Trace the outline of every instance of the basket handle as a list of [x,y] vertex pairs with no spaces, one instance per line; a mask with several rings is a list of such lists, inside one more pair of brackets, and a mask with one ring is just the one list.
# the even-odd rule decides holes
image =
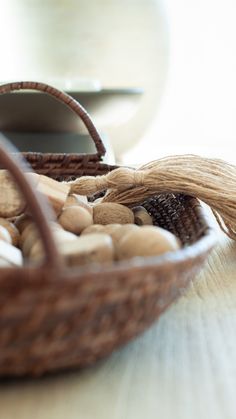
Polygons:
[[0,134],[0,163],[11,175],[20,189],[25,198],[27,204],[32,213],[32,217],[37,225],[45,251],[46,257],[46,261],[45,263],[47,267],[53,268],[58,271],[62,265],[62,261],[56,246],[55,241],[51,232],[48,220],[53,220],[54,218],[52,210],[49,204],[43,195],[39,196],[39,194],[34,192],[34,188],[25,175],[25,171],[32,171],[19,152],[16,155],[16,149],[6,140],[2,134]]
[[7,83],[0,86],[0,94],[8,93],[19,90],[33,90],[40,91],[49,95],[55,98],[60,102],[64,104],[80,117],[87,129],[96,147],[97,153],[90,156],[98,158],[96,159],[101,160],[101,157],[105,155],[106,151],[105,147],[100,136],[89,115],[79,102],[72,97],[66,93],[61,91],[56,88],[49,85],[45,83],[29,81],[21,81],[17,82]]

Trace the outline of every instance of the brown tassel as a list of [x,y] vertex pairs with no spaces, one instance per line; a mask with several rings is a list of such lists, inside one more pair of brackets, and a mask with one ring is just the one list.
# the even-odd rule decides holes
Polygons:
[[236,167],[222,160],[205,158],[193,155],[182,155],[167,157],[147,164],[138,169],[120,168],[113,170],[106,175],[93,177],[82,177],[70,183],[72,192],[79,194],[91,194],[103,190],[108,190],[102,202],[115,202],[130,205],[141,201],[145,198],[158,193],[182,193],[198,198],[210,206],[217,221],[224,232],[230,237],[236,240]]

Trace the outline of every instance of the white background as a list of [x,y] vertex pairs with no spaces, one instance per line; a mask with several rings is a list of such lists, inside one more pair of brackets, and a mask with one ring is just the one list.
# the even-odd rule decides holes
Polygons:
[[192,153],[219,157],[236,162],[234,150],[236,135],[236,0],[162,0],[169,32],[170,52],[168,76],[162,100],[155,119],[139,144],[124,156],[124,163],[140,163],[169,154]]

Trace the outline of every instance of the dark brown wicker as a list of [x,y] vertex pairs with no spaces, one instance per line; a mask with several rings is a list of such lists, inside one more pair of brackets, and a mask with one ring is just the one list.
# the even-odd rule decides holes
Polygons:
[[96,154],[77,154],[49,153],[22,153],[30,164],[34,171],[55,178],[62,177],[65,179],[75,176],[81,176],[85,174],[91,175],[107,173],[112,167],[101,162],[102,157],[106,154],[106,150],[99,134],[86,110],[73,98],[67,94],[55,88],[43,83],[25,81],[25,82],[8,83],[0,86],[0,94],[4,94],[21,90],[36,90],[47,94],[55,98],[63,104],[70,108],[83,122],[94,142],[97,152]]
[[[3,268],[0,272],[0,376],[42,375],[46,372],[88,365],[105,356],[143,331],[174,301],[181,295],[200,268],[214,244],[216,237],[207,224],[202,208],[197,200],[187,196],[170,194],[151,197],[142,203],[153,217],[155,223],[175,233],[183,243],[183,248],[179,251],[153,258],[138,258],[105,266],[99,265],[85,268],[69,269],[63,266],[54,243],[48,224],[48,206],[36,196],[20,168],[20,162],[16,164],[2,142],[0,146],[0,164],[9,169],[22,191],[39,227],[47,256],[44,265],[40,267],[26,266],[22,268]],[[26,158],[37,171],[56,177],[66,178],[86,174],[101,174],[115,168],[104,164],[100,160],[105,150],[97,140],[98,154],[91,156],[60,156],[27,154]],[[56,90],[43,85],[30,84],[51,93]],[[13,85],[14,89],[29,87],[29,83],[18,83]],[[0,92],[12,90],[9,86],[0,88]],[[62,100],[63,94],[59,92]]]

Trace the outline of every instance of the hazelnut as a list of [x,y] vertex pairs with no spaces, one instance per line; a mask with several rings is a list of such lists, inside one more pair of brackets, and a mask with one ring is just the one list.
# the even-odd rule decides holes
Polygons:
[[156,256],[168,252],[178,250],[180,247],[180,242],[173,234],[168,231],[158,227],[150,226],[144,226],[129,232],[125,234],[123,238],[119,242],[117,248],[117,257],[119,260],[123,259],[127,259],[138,256]]
[[64,229],[75,234],[79,234],[87,227],[93,223],[93,218],[91,213],[90,213],[84,208],[80,206],[70,206],[65,208],[64,208],[61,214],[58,219],[59,222]]
[[127,207],[123,205],[114,203],[100,203],[102,204],[98,204],[94,205],[93,210],[93,216],[94,224],[104,224],[102,225],[111,224],[122,224],[133,223],[134,221],[134,215],[132,211]]
[[87,210],[91,215],[93,211],[91,206],[88,203],[87,197],[85,196],[74,194],[72,194],[68,196],[66,202],[65,200],[64,208],[70,207],[73,206],[78,206],[82,207]]
[[134,223],[140,226],[145,225],[153,225],[153,221],[152,218],[144,207],[140,206],[139,206],[132,208],[132,210],[134,214]]

